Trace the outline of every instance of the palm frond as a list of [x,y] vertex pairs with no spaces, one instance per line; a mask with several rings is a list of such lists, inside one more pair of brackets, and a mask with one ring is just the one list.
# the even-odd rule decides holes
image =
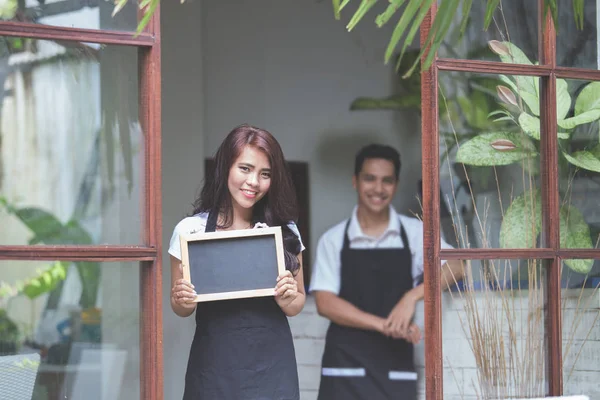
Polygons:
[[[384,55],[384,63],[389,62],[395,50],[401,42],[400,60],[414,39],[428,11],[433,4],[433,0],[390,0],[385,10],[377,15],[375,22],[378,27],[382,27],[391,20],[398,10],[401,14],[393,31]],[[426,40],[420,55],[423,61],[420,69],[425,70],[430,67],[437,52],[453,24],[454,19],[460,10],[461,14],[460,21],[460,34],[464,33],[469,21],[473,0],[439,0],[438,8],[428,36]],[[367,13],[375,4],[376,0],[361,0],[361,4],[348,25],[348,30],[352,29],[357,26]],[[498,8],[501,4],[501,0],[487,0],[484,21],[484,28],[488,29]],[[577,28],[582,30],[584,21],[584,0],[572,0],[574,15]],[[554,24],[558,32],[558,15],[557,0],[544,0],[544,14],[550,13]],[[404,75],[406,77],[412,74],[420,61],[418,59]],[[343,7],[334,6],[334,13],[339,12]],[[347,4],[352,0],[344,0],[342,6]]]

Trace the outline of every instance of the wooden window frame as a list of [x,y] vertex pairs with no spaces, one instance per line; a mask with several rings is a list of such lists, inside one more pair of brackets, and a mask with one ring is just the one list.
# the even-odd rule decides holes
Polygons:
[[28,246],[0,245],[0,260],[52,260],[108,262],[121,261],[140,262],[140,399],[149,400],[163,399],[162,292],[162,234],[161,197],[161,90],[160,79],[161,73],[160,6],[157,7],[145,30],[138,35],[132,32],[84,29],[41,25],[19,22],[0,22],[0,35],[26,38],[98,43],[103,44],[133,46],[138,48],[139,84],[139,118],[144,136],[145,153],[144,158],[144,176],[142,228],[142,244],[137,246],[115,245],[80,246],[72,245],[56,246],[42,245]]
[[[435,58],[430,68],[421,74],[423,203],[424,244],[425,318],[425,379],[427,400],[443,400],[443,362],[441,308],[441,271],[439,267],[441,260],[522,259],[541,259],[547,269],[547,302],[546,319],[549,396],[559,396],[563,394],[561,323],[561,263],[563,259],[600,258],[600,249],[560,249],[559,213],[558,150],[556,111],[556,78],[600,80],[600,70],[561,67],[556,65],[556,31],[550,14],[544,16],[543,0],[538,0],[538,48],[540,65],[523,65],[473,60]],[[440,249],[439,145],[438,106],[438,71],[458,71],[475,73],[523,75],[540,77],[540,111],[541,131],[548,133],[541,136],[542,247],[534,249]],[[434,3],[421,27],[421,46],[425,45],[438,6]]]

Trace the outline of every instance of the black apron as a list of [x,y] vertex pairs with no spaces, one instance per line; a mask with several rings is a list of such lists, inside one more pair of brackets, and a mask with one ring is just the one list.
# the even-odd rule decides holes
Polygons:
[[[322,373],[318,400],[388,400],[392,399],[413,400],[417,398],[417,377],[414,365],[413,352],[413,345],[402,339],[391,339],[377,332],[341,326],[331,322],[327,333],[322,365]],[[347,231],[349,221],[345,230],[343,247],[341,253],[341,286],[339,296],[363,311],[385,318],[406,292],[412,289],[413,278],[411,273],[412,257],[405,230],[400,223],[403,248],[350,249]]]
[[[196,310],[196,329],[190,353],[185,380],[184,400],[299,400],[299,387],[296,360],[292,337],[287,318],[272,296],[259,298],[238,299],[198,303]],[[217,213],[210,213],[207,223],[206,232],[215,232]],[[275,287],[275,276],[273,282]]]

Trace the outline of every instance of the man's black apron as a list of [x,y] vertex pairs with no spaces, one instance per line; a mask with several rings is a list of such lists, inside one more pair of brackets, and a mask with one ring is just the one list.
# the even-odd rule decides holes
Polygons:
[[[190,353],[185,380],[184,400],[299,400],[299,387],[295,354],[292,337],[287,318],[272,296],[259,298],[239,299],[198,303],[196,310],[196,329]],[[214,232],[216,227],[216,213],[210,213],[207,223],[206,232]],[[275,287],[275,276],[273,282]]]
[[[413,400],[417,398],[416,391],[417,375],[415,371],[413,356],[413,345],[402,339],[391,339],[377,332],[341,326],[331,322],[326,338],[326,343],[322,363],[322,373],[318,400],[387,400],[392,399]],[[401,238],[405,247],[386,249],[350,249],[347,231],[349,225],[349,221],[345,230],[343,247],[341,253],[341,287],[339,296],[363,311],[386,318],[394,307],[406,292],[412,289],[413,278],[411,273],[412,257],[405,231],[401,224]]]

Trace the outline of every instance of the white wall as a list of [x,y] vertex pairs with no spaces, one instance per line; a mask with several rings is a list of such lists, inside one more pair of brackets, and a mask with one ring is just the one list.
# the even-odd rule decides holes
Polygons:
[[203,73],[205,104],[204,132],[206,139],[205,156],[211,156],[228,132],[235,126],[245,122],[265,128],[274,134],[280,142],[287,159],[308,162],[310,178],[311,248],[315,249],[318,238],[326,229],[349,215],[356,199],[351,184],[354,154],[362,145],[376,141],[393,145],[401,151],[403,160],[402,185],[395,203],[402,210],[410,208],[416,211],[418,206],[414,199],[421,170],[420,153],[419,117],[414,113],[397,113],[389,111],[349,111],[349,104],[358,96],[386,96],[392,94],[395,77],[392,65],[383,65],[383,56],[390,34],[390,27],[378,30],[370,17],[350,35],[344,27],[353,12],[345,9],[343,21],[335,21],[330,1],[271,0],[235,1],[205,0],[202,19]]
[[191,211],[190,207],[203,174],[202,152],[204,147],[202,130],[203,102],[201,73],[202,69],[200,31],[200,1],[188,0],[184,3],[176,2],[163,2],[161,6],[162,40],[162,89],[163,213],[163,302],[164,399],[182,399],[185,370],[195,326],[193,318],[181,319],[171,311],[169,300],[170,296],[170,267],[167,247],[174,227],[178,221]]

